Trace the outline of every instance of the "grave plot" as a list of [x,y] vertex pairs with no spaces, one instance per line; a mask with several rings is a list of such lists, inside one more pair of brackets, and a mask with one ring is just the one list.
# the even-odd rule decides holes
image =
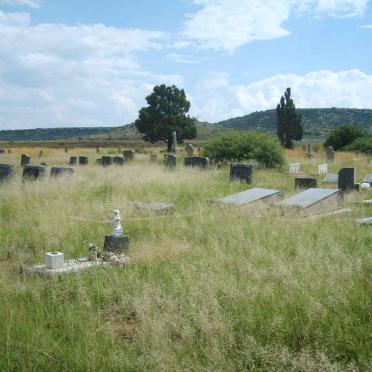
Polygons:
[[324,213],[331,212],[343,208],[343,195],[340,189],[329,189],[311,188],[302,192],[284,200],[278,204],[281,207],[287,209],[294,209],[300,212],[301,215],[305,216]]
[[218,203],[224,205],[228,205],[242,207],[248,204],[261,201],[269,204],[273,204],[279,200],[282,196],[282,192],[278,190],[269,189],[261,188],[253,188],[248,190],[231,195],[222,198],[217,200]]

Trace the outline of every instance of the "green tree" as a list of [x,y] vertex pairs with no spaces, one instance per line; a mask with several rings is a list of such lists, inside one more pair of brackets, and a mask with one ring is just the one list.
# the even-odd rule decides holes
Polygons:
[[350,144],[358,138],[366,136],[366,134],[362,127],[358,125],[343,125],[331,131],[324,145],[326,147],[332,146],[334,150],[341,150],[345,146]]
[[293,140],[301,140],[303,136],[303,130],[302,119],[301,115],[297,113],[293,100],[291,97],[291,89],[287,88],[286,92],[281,98],[280,102],[277,106],[276,112],[277,116],[277,133],[280,141],[282,145],[289,149],[293,148]]
[[139,132],[144,134],[143,139],[152,143],[161,140],[166,142],[168,147],[168,151],[171,151],[172,139],[172,132],[176,130],[178,142],[182,142],[185,139],[192,139],[196,137],[197,133],[195,119],[191,118],[188,114],[190,107],[190,103],[187,99],[183,89],[178,89],[175,85],[167,86],[163,84],[154,87],[152,93],[145,98],[149,106],[141,108],[139,112],[139,118],[135,121],[135,125]]

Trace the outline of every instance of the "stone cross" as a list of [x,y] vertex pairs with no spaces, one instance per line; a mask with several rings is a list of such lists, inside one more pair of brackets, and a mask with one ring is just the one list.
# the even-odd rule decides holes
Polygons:
[[319,175],[323,175],[328,173],[328,164],[324,163],[326,164],[322,164],[318,165],[318,173]]
[[294,164],[290,164],[289,173],[292,174],[300,173],[300,163],[292,163]]

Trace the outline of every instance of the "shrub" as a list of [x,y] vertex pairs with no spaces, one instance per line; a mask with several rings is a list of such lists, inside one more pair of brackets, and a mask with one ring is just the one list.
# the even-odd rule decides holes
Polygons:
[[351,143],[358,138],[366,136],[365,130],[358,125],[343,125],[331,131],[324,145],[326,147],[332,146],[334,150],[341,150],[345,146]]
[[355,140],[350,144],[344,147],[343,149],[347,151],[357,151],[366,153],[368,152],[372,152],[372,137],[370,136],[368,137],[360,137]]
[[268,168],[273,168],[282,165],[284,161],[282,149],[277,139],[271,135],[254,131],[248,131],[244,132],[236,131],[229,131],[209,141],[203,151],[204,155],[217,162],[226,161],[256,160],[261,164]]

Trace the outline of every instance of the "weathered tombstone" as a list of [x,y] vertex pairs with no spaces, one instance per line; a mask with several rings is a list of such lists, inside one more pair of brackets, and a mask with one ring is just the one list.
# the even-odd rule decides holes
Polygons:
[[55,177],[65,175],[72,175],[74,172],[74,168],[68,167],[52,167],[51,170],[50,176],[53,177]]
[[330,162],[333,162],[335,157],[335,152],[332,146],[329,146],[326,151],[327,156],[327,160]]
[[30,156],[27,154],[22,154],[21,157],[21,166],[27,165],[30,164]]
[[206,168],[209,166],[209,158],[205,157],[197,157],[191,156],[193,157],[186,157],[184,160],[184,165],[187,166],[197,167],[205,169]]
[[338,184],[338,174],[334,174],[331,173],[327,174],[323,181],[325,183],[333,183]]
[[101,165],[105,167],[107,166],[111,166],[113,163],[113,158],[110,156],[102,156],[101,161]]
[[171,168],[176,166],[177,157],[175,155],[169,154],[164,154],[164,165]]
[[297,177],[299,178],[295,178],[295,188],[298,189],[303,189],[316,188],[317,186],[317,179],[312,177]]
[[120,166],[123,166],[124,164],[124,158],[119,156],[115,156],[114,158],[113,156],[113,164]]
[[177,143],[177,135],[176,131],[173,131],[172,134],[172,146],[171,151],[172,153],[176,153],[178,149],[177,146],[178,146]]
[[282,192],[278,190],[267,189],[263,188],[253,188],[248,190],[231,195],[222,198],[217,200],[217,202],[225,205],[229,205],[241,207],[245,206],[245,205],[260,201],[270,204],[272,204],[279,200],[282,195]]
[[300,163],[292,163],[294,164],[289,164],[290,168],[289,167],[289,172],[290,174],[294,174],[301,173],[300,167]]
[[328,173],[328,164],[324,163],[326,164],[322,164],[318,165],[318,173],[319,175],[323,175]]
[[351,190],[355,188],[355,168],[343,168],[339,171],[338,176],[338,188],[344,191]]
[[135,156],[135,152],[132,150],[124,150],[123,153],[124,160],[125,162],[129,161],[134,160]]
[[43,157],[44,153],[42,149],[41,151],[40,149],[38,157],[39,158]]
[[22,176],[23,181],[31,181],[36,180],[44,176],[45,174],[45,167],[41,166],[31,165],[25,165],[23,168],[23,178]]
[[230,181],[237,180],[249,183],[252,181],[253,173],[253,165],[248,164],[232,163],[230,165]]
[[308,215],[334,211],[343,207],[343,195],[341,189],[331,189],[311,188],[284,200],[277,205],[286,208],[298,210],[304,216]]
[[150,156],[150,163],[156,163],[157,161],[157,153],[151,153]]
[[312,158],[314,155],[313,150],[312,152],[312,147],[310,143],[308,143],[307,146],[307,150],[306,154],[308,158]]
[[79,156],[79,165],[87,165],[88,163],[88,157],[86,156]]
[[185,151],[187,155],[187,157],[192,157],[194,153],[194,149],[193,145],[189,143],[189,145],[188,143],[185,147]]
[[0,164],[0,182],[1,182],[7,181],[12,178],[14,172],[14,168],[13,165],[9,164]]
[[129,237],[123,234],[123,230],[121,224],[120,212],[117,210],[115,210],[112,222],[113,231],[111,235],[105,237],[104,246],[104,252],[121,253],[127,253],[129,244]]
[[369,183],[372,187],[372,174],[369,174],[365,176],[363,180],[363,183]]
[[69,165],[76,165],[78,161],[78,157],[76,156],[71,156],[69,161]]

